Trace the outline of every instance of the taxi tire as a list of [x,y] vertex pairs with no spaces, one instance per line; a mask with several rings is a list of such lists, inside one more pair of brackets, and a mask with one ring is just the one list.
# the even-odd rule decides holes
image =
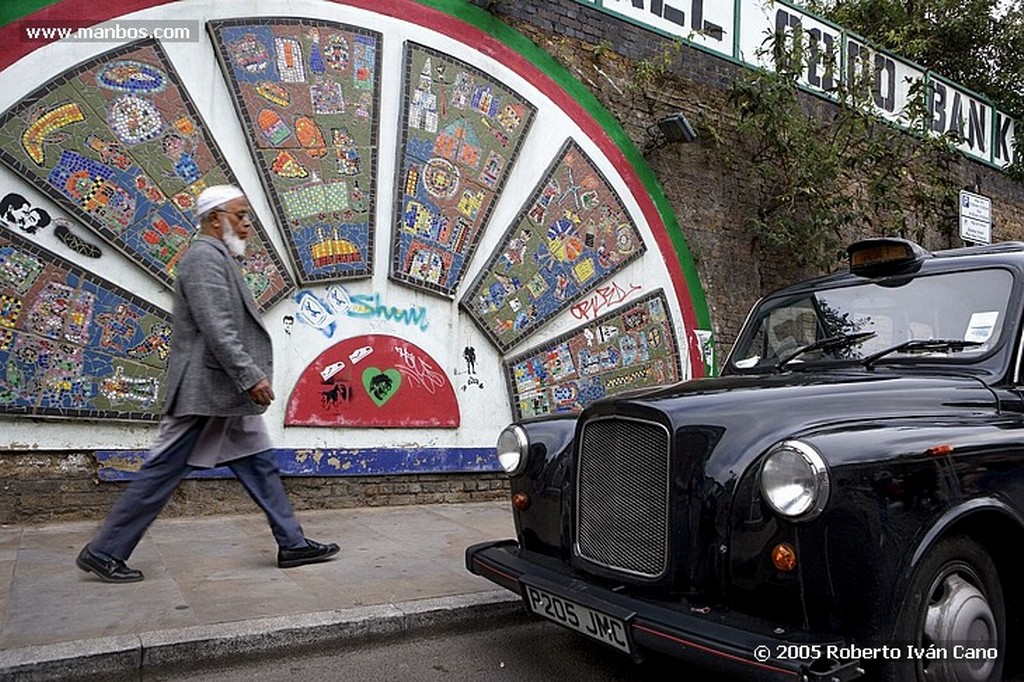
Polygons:
[[[1004,596],[996,566],[983,546],[967,536],[953,536],[940,541],[932,548],[913,574],[895,629],[894,640],[904,654],[898,660],[888,660],[883,664],[884,678],[896,682],[997,682],[1001,680],[1006,656],[1006,620]],[[972,643],[970,647],[993,647],[999,652],[996,659],[970,660],[952,655],[954,644],[966,644],[953,634],[961,635],[966,632],[982,637],[988,644]],[[931,660],[924,657],[915,658],[907,655],[907,644],[920,649],[933,644],[950,654],[946,660]]]

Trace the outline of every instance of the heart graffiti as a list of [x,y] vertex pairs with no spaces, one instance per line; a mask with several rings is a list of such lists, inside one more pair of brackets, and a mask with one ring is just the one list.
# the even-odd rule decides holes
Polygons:
[[369,367],[362,373],[362,384],[370,397],[378,407],[382,406],[397,393],[401,384],[402,376],[398,370],[394,369],[381,370],[376,367]]

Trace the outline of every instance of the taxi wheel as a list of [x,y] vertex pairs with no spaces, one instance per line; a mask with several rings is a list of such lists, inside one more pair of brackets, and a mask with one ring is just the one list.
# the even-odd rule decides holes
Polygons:
[[915,571],[896,626],[895,640],[902,653],[900,659],[887,661],[892,669],[886,671],[888,679],[904,681],[980,682],[1001,680],[1005,656],[1006,623],[1003,593],[995,565],[982,545],[969,538],[959,536],[945,539],[936,544]]

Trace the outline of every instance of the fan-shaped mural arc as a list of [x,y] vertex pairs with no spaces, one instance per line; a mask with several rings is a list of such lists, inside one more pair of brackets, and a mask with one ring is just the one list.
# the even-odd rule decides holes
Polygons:
[[[0,117],[0,160],[169,287],[173,284],[175,263],[195,231],[194,199],[204,186],[237,182],[158,41],[147,39],[105,52],[70,69],[22,99]],[[287,294],[294,284],[258,220],[243,268],[260,308],[266,308]]]
[[658,290],[624,305],[556,338],[506,361],[505,370],[515,419],[580,412],[589,402],[629,390],[673,383],[682,379],[681,363],[675,334],[664,291]]
[[379,122],[381,34],[356,27],[314,19],[260,18],[211,21],[207,23],[232,99],[248,139],[250,151],[285,238],[300,282],[326,281],[368,276],[373,270],[377,142]]
[[421,348],[407,340],[388,335],[367,335],[347,339],[322,352],[302,373],[289,398],[285,423],[292,426],[396,427],[411,428],[455,428],[460,424],[459,407],[450,381],[439,363]]
[[574,140],[567,140],[482,270],[463,297],[461,305],[489,339],[505,352],[533,333],[574,301],[644,254],[646,247],[633,220],[601,171]]
[[[684,343],[692,370],[698,376],[707,371],[696,330],[711,328],[707,306],[697,272],[681,230],[653,173],[614,116],[599,103],[590,91],[552,57],[506,24],[494,21],[491,15],[462,0],[395,0],[386,4],[374,0],[335,0],[330,5],[368,12],[413,25],[446,39],[473,46],[473,51],[499,59],[502,67],[511,70],[547,97],[579,126],[582,133],[597,145],[605,160],[619,172],[652,230],[673,282],[671,297],[680,308],[687,332],[680,340]],[[114,6],[87,0],[36,0],[41,9],[28,17],[35,22],[72,17],[86,26],[133,12],[177,4],[175,0],[127,0]],[[5,67],[55,39],[44,37],[31,41],[25,41],[18,21],[0,27],[0,35],[8,47],[0,55],[0,67]],[[307,10],[307,16],[316,16],[319,12]],[[245,11],[253,11],[250,3],[244,5]]]
[[171,334],[170,314],[103,279],[84,271],[64,259],[0,227],[0,414],[80,418],[155,421],[161,412]]
[[454,57],[409,41],[405,44],[401,132],[398,154],[399,177],[395,206],[397,229],[393,230],[390,277],[408,286],[453,298],[492,212],[534,118],[537,107],[488,74]]

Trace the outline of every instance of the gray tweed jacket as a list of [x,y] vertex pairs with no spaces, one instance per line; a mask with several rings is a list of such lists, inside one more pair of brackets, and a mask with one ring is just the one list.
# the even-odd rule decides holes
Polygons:
[[266,409],[252,401],[247,390],[263,379],[272,377],[272,341],[240,268],[223,243],[215,238],[200,234],[177,264],[173,313],[173,328],[167,378],[168,388],[164,412],[173,416],[196,415],[227,416],[258,414]]

